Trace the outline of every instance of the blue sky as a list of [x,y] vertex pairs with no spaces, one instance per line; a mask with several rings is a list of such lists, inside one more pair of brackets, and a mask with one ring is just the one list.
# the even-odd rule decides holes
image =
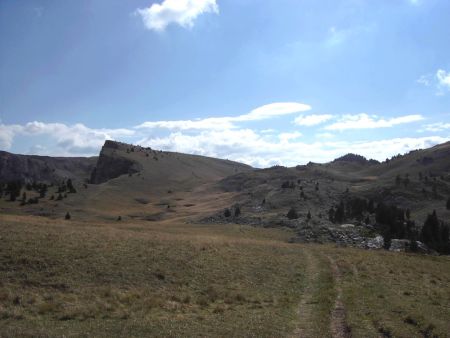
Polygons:
[[351,151],[380,160],[392,155],[450,140],[450,2],[446,0],[183,0],[132,1],[110,0],[48,1],[0,1],[0,149],[18,153],[69,156],[96,155],[105,139],[114,139],[164,149],[239,160],[260,167],[276,164],[293,165],[310,161],[324,162]]

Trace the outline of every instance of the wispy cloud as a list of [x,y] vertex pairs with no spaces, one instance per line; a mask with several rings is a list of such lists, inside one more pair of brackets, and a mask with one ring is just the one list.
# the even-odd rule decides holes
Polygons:
[[296,125],[303,126],[313,126],[321,124],[333,118],[333,115],[327,114],[311,114],[313,115],[301,116],[295,118],[294,122]]
[[311,109],[310,106],[302,103],[292,102],[281,102],[277,103],[271,103],[254,109],[249,113],[237,116],[209,118],[192,120],[157,121],[150,121],[142,123],[135,128],[140,129],[153,129],[157,128],[173,130],[199,130],[206,129],[219,130],[236,128],[237,127],[235,123],[239,122],[256,121],[270,119],[275,117],[307,111]]
[[438,122],[436,123],[428,124],[424,126],[424,128],[420,131],[438,132],[439,132],[450,129],[450,123]]
[[422,75],[416,82],[427,87],[435,87],[436,91],[436,95],[440,96],[444,95],[450,91],[450,73],[442,69],[438,69],[435,74],[430,74]]
[[374,115],[370,115],[363,113],[362,114],[350,115],[343,115],[338,121],[327,126],[323,129],[330,130],[336,130],[340,131],[352,129],[364,129],[387,128],[392,127],[397,125],[415,122],[419,121],[424,119],[423,116],[418,114],[414,115],[409,115],[385,119]]
[[194,23],[198,16],[204,13],[219,13],[219,8],[215,0],[164,0],[161,4],[156,3],[147,8],[141,9],[137,9],[136,13],[141,17],[146,27],[151,30],[160,31],[164,31],[168,25],[174,23],[186,28],[190,28],[193,27]]
[[438,87],[440,91],[441,94],[444,94],[444,92],[450,91],[450,72],[446,72],[445,70],[441,69],[439,69],[436,74],[436,76],[438,83]]

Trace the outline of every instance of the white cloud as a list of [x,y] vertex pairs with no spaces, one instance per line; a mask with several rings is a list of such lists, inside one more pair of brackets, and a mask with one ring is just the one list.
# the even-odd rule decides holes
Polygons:
[[421,4],[421,0],[406,0],[412,5],[417,6]]
[[8,125],[0,124],[0,149],[5,149],[7,150],[11,148],[13,141],[15,135],[18,130],[20,130],[20,126],[16,125]]
[[317,138],[330,139],[336,136],[334,134],[325,132],[326,133],[318,133],[315,135]]
[[438,87],[440,90],[441,91],[440,94],[443,94],[445,90],[450,90],[450,72],[446,72],[445,70],[440,69],[436,72],[436,76],[438,83]]
[[352,129],[364,129],[385,128],[392,127],[396,125],[415,122],[419,121],[424,119],[423,116],[417,114],[415,115],[409,115],[387,119],[381,118],[375,115],[370,115],[363,113],[362,114],[350,115],[343,115],[340,120],[336,122],[325,127],[324,129],[329,130],[338,130],[340,131]]
[[186,28],[190,28],[193,27],[195,21],[198,16],[204,13],[219,13],[219,8],[215,0],[165,0],[160,4],[156,3],[145,9],[138,9],[136,12],[142,19],[147,28],[156,31],[163,31],[169,24],[174,23]]
[[281,102],[277,103],[272,103],[254,109],[249,113],[233,117],[221,117],[190,120],[158,121],[147,121],[135,127],[138,129],[158,129],[181,130],[211,130],[209,129],[218,130],[237,128],[235,123],[237,122],[258,121],[273,118],[279,116],[306,111],[311,109],[310,105],[294,102]]
[[327,114],[312,114],[314,115],[301,116],[297,117],[294,121],[294,123],[300,126],[312,126],[320,124],[325,122],[333,118],[333,115]]
[[416,82],[423,85],[427,87],[431,86],[432,84],[433,78],[432,80],[432,75],[428,74],[426,75],[422,75]]
[[205,118],[207,119],[187,120],[161,121],[151,121],[145,122],[137,126],[138,129],[146,128],[149,129],[158,129],[181,130],[198,130],[205,129],[218,130],[234,128],[235,127],[231,122],[230,118]]
[[328,36],[325,42],[326,46],[331,47],[342,44],[348,37],[351,33],[351,31],[349,30],[339,29],[334,26],[330,28],[328,32]]
[[72,156],[88,156],[97,154],[101,146],[106,139],[116,139],[136,143],[158,149],[225,158],[242,162],[258,167],[265,167],[277,164],[292,166],[309,162],[326,162],[351,151],[367,157],[382,160],[395,154],[407,152],[414,149],[427,147],[450,140],[450,138],[434,136],[418,138],[404,138],[370,141],[348,142],[337,139],[329,140],[325,134],[311,142],[301,140],[301,132],[281,133],[272,130],[272,136],[246,128],[227,128],[223,129],[175,130],[165,135],[156,133],[147,134],[147,130],[117,129],[98,129],[90,128],[82,124],[68,125],[56,123],[31,122],[23,125],[8,125],[0,124],[0,147],[8,149],[14,144],[14,138],[21,137],[23,142],[27,141],[35,146],[30,148],[29,152],[49,155]]
[[250,129],[220,131],[214,130],[209,131],[205,130],[193,135],[180,132],[175,132],[165,137],[146,137],[137,143],[153,148],[230,159],[246,163],[258,167],[266,167],[278,164],[289,166],[306,163],[310,161],[317,162],[326,162],[348,153],[350,149],[354,152],[370,158],[374,158],[380,161],[399,153],[404,153],[414,149],[425,148],[450,140],[450,138],[434,136],[418,138],[401,138],[371,141],[350,142],[340,141],[301,142],[295,139],[300,135],[291,135],[284,133],[278,135],[278,139],[268,139]]
[[442,69],[438,69],[435,74],[430,74],[422,75],[416,82],[427,87],[431,87],[431,86],[435,87],[436,91],[436,95],[441,96],[446,94],[450,89],[450,73]]
[[301,133],[297,131],[298,132],[284,133],[280,133],[278,136],[281,143],[287,143],[291,140],[293,140],[297,139],[303,135]]
[[305,104],[294,102],[282,102],[278,103],[273,103],[262,106],[257,108],[253,110],[249,113],[244,115],[239,116],[233,120],[237,121],[250,121],[261,120],[283,115],[293,114],[294,113],[307,111],[311,110],[311,106]]
[[439,122],[437,123],[436,123],[425,125],[423,130],[420,131],[423,131],[438,132],[450,129],[450,123]]
[[108,139],[114,139],[128,137],[134,135],[135,131],[127,129],[95,129],[89,128],[81,124],[77,124],[70,126],[60,123],[46,123],[35,121],[20,125],[0,125],[0,146],[2,149],[9,150],[13,143],[15,137],[19,136],[23,137],[28,136],[45,136],[51,139],[57,147],[53,149],[53,154],[62,155],[92,155],[97,154],[104,141]]

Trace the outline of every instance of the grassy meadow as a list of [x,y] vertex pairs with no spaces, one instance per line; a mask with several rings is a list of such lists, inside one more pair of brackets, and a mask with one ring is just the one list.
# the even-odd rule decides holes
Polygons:
[[[336,336],[333,330],[333,309],[339,289],[344,303],[346,324],[353,337],[447,337],[450,330],[450,259],[446,258],[359,250],[322,245],[288,244],[291,233],[283,230],[262,229],[233,225],[198,225],[173,222],[122,222],[96,223],[56,220],[41,217],[1,215],[0,223],[0,337],[149,337],[323,337]],[[340,271],[339,277],[331,267],[331,257]]]

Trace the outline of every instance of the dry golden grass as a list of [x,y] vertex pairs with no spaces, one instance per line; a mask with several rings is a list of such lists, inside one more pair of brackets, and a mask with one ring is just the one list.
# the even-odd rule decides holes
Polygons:
[[[367,251],[323,245],[303,245],[286,243],[292,232],[232,225],[193,225],[174,221],[158,222],[102,222],[62,221],[39,217],[1,215],[0,220],[0,337],[52,337],[64,335],[68,337],[154,336],[175,337],[185,336],[214,337],[234,336],[245,337],[283,337],[287,336],[326,337],[331,335],[331,315],[339,286],[346,314],[346,323],[354,337],[420,337],[429,336],[448,337],[450,312],[450,260],[446,257],[437,257]],[[329,257],[333,258],[342,274],[338,281],[331,267]]]
[[53,221],[41,218],[2,216],[0,232],[1,239],[0,262],[2,273],[0,288],[0,333],[5,336],[43,335],[54,336],[63,334],[77,336],[86,333],[90,336],[251,336],[265,337],[283,336],[292,331],[296,320],[295,310],[302,287],[304,263],[302,250],[284,242],[286,233],[274,231],[261,231],[239,227],[197,226],[178,224],[130,224],[120,223],[91,225],[87,223],[66,221]]

